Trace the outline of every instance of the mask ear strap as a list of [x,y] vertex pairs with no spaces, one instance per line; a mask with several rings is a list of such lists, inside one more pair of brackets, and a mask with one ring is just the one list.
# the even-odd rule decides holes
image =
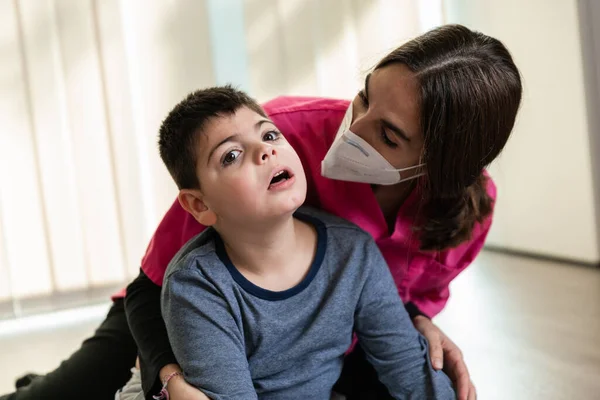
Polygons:
[[399,179],[401,180],[397,182],[399,183],[412,180],[426,175],[426,172],[423,172],[419,173],[410,177],[403,179]]
[[[426,166],[425,162],[420,164],[404,168],[396,169],[389,169],[389,171],[402,172],[407,171],[418,168],[422,168]],[[424,171],[423,173],[419,174],[419,176],[420,176],[426,173]]]

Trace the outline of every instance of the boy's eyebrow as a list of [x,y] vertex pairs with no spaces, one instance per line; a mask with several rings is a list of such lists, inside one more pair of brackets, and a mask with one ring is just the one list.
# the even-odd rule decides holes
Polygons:
[[[213,154],[216,150],[218,148],[222,145],[237,138],[241,134],[235,134],[230,136],[229,136],[221,141],[215,146],[213,148],[210,152],[207,159],[207,165],[210,160]],[[273,122],[267,119],[260,119],[255,125],[255,130],[258,130],[264,123],[268,123],[273,124]]]
[[261,128],[262,124],[267,123],[274,124],[271,120],[264,118],[260,120],[255,124],[255,129]]
[[239,134],[235,134],[226,138],[213,147],[208,156],[207,161],[207,166],[213,154],[217,148],[226,143],[233,140],[234,139],[239,136]]

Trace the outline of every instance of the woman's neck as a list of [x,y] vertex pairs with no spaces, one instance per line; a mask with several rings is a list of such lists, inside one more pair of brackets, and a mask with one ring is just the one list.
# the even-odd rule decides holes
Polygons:
[[404,203],[416,186],[416,179],[415,179],[388,186],[380,185],[371,185],[373,192],[386,221],[389,231],[393,232],[397,216],[400,209]]

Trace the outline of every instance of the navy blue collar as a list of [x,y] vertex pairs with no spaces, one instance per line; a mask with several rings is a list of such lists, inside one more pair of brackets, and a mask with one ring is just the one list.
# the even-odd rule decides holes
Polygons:
[[241,274],[231,261],[225,249],[224,243],[219,235],[215,231],[215,243],[216,253],[220,260],[226,267],[234,280],[247,292],[255,296],[265,300],[275,301],[288,299],[304,290],[312,281],[321,267],[324,258],[327,242],[327,232],[324,223],[318,219],[314,217],[297,211],[293,217],[315,226],[317,234],[317,245],[316,252],[308,273],[302,281],[293,287],[283,291],[271,291],[260,287],[252,283]]

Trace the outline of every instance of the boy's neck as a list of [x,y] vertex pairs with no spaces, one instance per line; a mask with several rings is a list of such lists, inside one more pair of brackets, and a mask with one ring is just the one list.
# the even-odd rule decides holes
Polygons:
[[316,248],[316,234],[311,226],[289,215],[290,216],[277,220],[269,221],[253,226],[238,226],[230,228],[220,226],[218,230],[223,241],[228,255],[235,267],[250,281],[254,281],[253,277],[257,278],[276,275],[280,273],[289,276],[290,269],[299,272],[297,267],[304,265],[308,272],[314,251],[306,251],[312,248]]

